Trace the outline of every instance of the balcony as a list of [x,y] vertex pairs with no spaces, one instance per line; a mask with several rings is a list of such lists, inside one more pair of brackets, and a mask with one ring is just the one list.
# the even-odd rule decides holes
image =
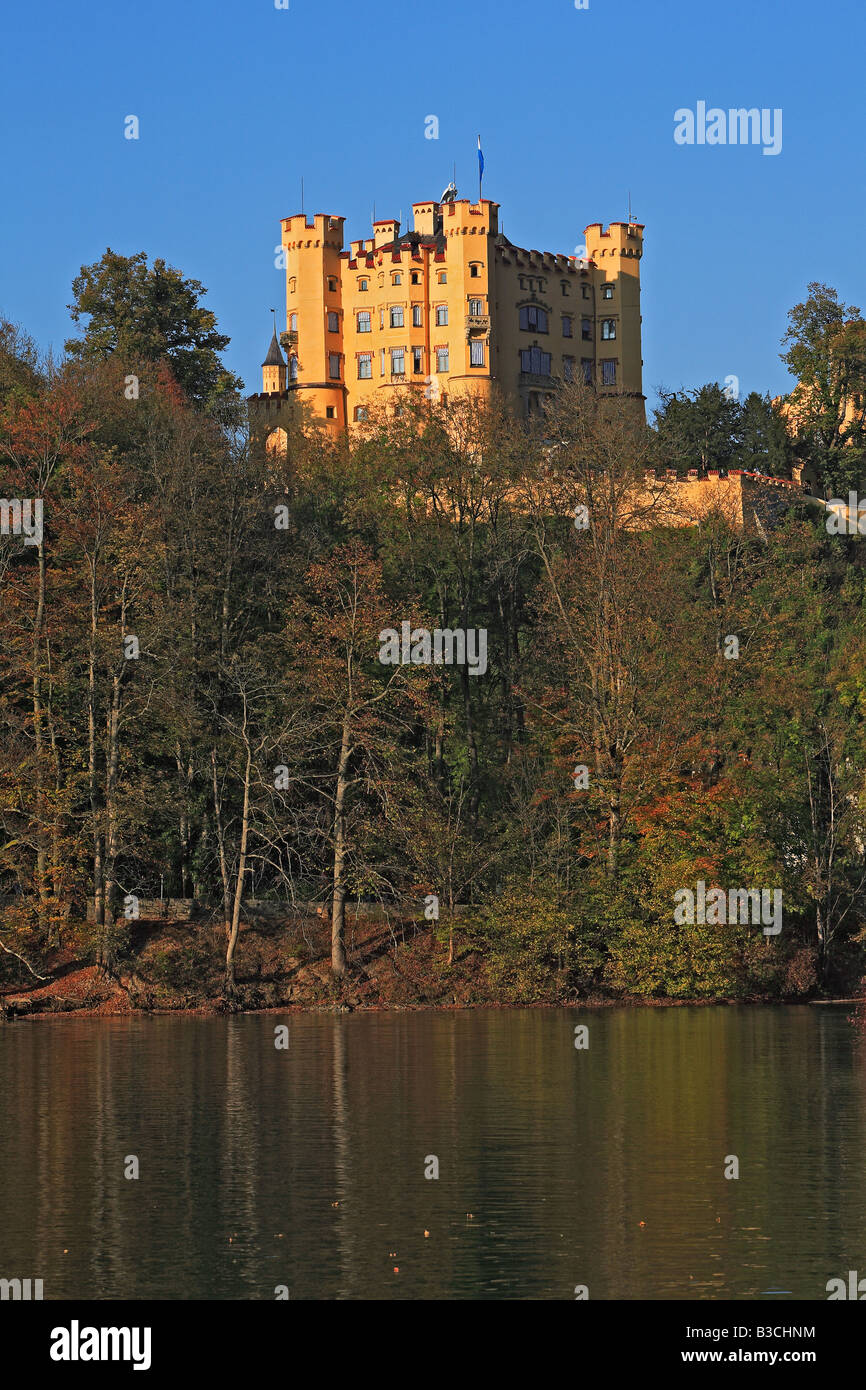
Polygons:
[[279,342],[284,349],[291,349],[297,347],[298,337],[297,331],[284,331],[279,334]]
[[490,328],[490,316],[486,314],[467,314],[465,318],[465,329],[467,342],[472,336],[479,335],[483,335],[489,340]]
[[521,371],[519,375],[519,385],[523,387],[541,387],[551,390],[558,384],[550,374],[545,375],[526,371]]

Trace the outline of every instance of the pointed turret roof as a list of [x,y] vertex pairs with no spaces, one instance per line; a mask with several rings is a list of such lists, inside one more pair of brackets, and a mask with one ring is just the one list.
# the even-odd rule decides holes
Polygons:
[[268,366],[286,366],[277,338],[276,332],[274,331],[267,355],[262,364],[263,367]]

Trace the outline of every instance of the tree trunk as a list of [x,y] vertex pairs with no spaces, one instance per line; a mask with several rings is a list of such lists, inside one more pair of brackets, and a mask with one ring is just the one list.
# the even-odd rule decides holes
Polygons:
[[346,971],[345,932],[345,900],[346,896],[345,875],[346,848],[345,825],[345,801],[348,781],[347,777],[348,767],[351,756],[350,729],[350,718],[347,712],[343,722],[341,746],[336,785],[334,827],[333,889],[332,901],[331,964],[334,978],[341,981]]
[[41,683],[42,639],[45,605],[46,569],[44,543],[40,540],[38,546],[38,593],[32,643],[32,701],[34,732],[35,770],[35,797],[36,883],[38,895],[40,924],[44,926],[48,913],[47,848],[45,817],[45,810],[43,754],[43,709]]
[[240,848],[230,929],[225,962],[225,993],[227,997],[233,996],[236,988],[234,964],[235,951],[238,937],[244,882],[247,860],[247,852],[250,818],[249,814],[252,753],[248,735],[246,698],[244,702],[243,733],[246,753]]
[[231,901],[228,869],[225,848],[225,841],[221,810],[221,799],[219,794],[217,768],[216,747],[211,748],[212,778],[215,828],[217,839],[223,898],[223,915],[224,927],[227,941],[231,933]]

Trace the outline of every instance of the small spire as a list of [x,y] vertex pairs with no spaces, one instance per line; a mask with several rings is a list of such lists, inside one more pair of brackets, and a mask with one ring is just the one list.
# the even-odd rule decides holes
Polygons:
[[281,351],[277,338],[276,329],[274,329],[272,339],[266,357],[261,365],[262,367],[271,366],[280,366],[285,367],[286,364]]

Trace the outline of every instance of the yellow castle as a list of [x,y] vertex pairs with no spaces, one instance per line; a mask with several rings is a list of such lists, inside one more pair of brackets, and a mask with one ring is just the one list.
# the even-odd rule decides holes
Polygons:
[[287,418],[293,404],[302,404],[313,418],[335,435],[366,419],[374,402],[415,389],[430,397],[465,389],[488,393],[496,386],[526,415],[538,409],[561,381],[583,379],[602,393],[631,396],[643,413],[640,290],[643,226],[635,222],[588,225],[579,257],[514,246],[499,230],[499,204],[487,199],[460,199],[452,184],[440,200],[413,204],[413,230],[402,232],[397,219],[374,221],[371,236],[344,245],[343,216],[297,214],[282,220],[281,243],[286,275],[286,330],[273,337],[262,368],[262,392],[249,400],[251,425],[271,448],[285,448]]

